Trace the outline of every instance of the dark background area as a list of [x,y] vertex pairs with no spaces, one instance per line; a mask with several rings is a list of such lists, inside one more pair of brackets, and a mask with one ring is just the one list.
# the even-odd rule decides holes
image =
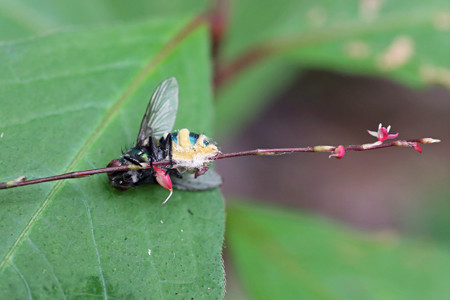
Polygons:
[[327,216],[359,228],[386,231],[405,230],[410,233],[419,233],[448,240],[448,230],[441,223],[449,224],[448,215],[443,214],[443,206],[449,208],[450,158],[447,144],[450,137],[450,91],[437,87],[416,90],[381,78],[348,75],[316,70],[299,73],[292,84],[272,102],[249,126],[227,141],[221,141],[221,149],[224,153],[258,148],[295,147],[318,145],[358,144],[374,142],[374,138],[367,134],[366,129],[376,130],[380,121],[385,126],[392,125],[391,133],[400,132],[399,139],[430,137],[441,139],[441,144],[423,145],[423,153],[419,154],[412,149],[392,148],[362,152],[348,152],[342,160],[328,159],[327,153],[304,153],[273,157],[246,157],[217,162],[217,168],[224,178],[222,189],[227,201],[234,201],[236,196],[259,199]]

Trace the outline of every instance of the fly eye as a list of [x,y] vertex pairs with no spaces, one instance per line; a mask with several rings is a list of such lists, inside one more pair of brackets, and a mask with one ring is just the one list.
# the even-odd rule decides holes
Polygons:
[[117,184],[119,185],[113,185],[114,188],[118,190],[123,191],[130,189],[130,186],[126,186],[122,185],[124,183],[121,181]]
[[115,160],[111,160],[107,166],[108,167],[118,167],[123,165],[123,164],[120,160],[114,159]]

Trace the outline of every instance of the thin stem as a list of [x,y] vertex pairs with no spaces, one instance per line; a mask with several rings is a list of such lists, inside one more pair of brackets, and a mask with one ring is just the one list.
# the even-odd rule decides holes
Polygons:
[[[96,174],[145,169],[151,168],[150,164],[142,164],[142,166],[132,165],[127,165],[116,167],[111,167],[71,172],[53,176],[29,180],[28,180],[23,176],[4,183],[0,183],[0,189],[4,189],[47,182],[65,179],[77,178],[90,176]],[[290,148],[257,149],[233,153],[221,154],[211,158],[211,162],[221,159],[248,156],[269,156],[282,155],[290,153],[305,152],[325,152],[334,153],[337,147],[333,146],[328,146],[321,145],[312,147]],[[349,145],[344,147],[345,152],[350,151],[364,151],[392,147],[411,147],[417,150],[418,144],[428,144],[441,142],[440,140],[429,138],[421,138],[423,139],[399,140],[384,143],[378,142],[359,145]],[[153,166],[168,165],[171,163],[167,160],[162,161],[153,162]],[[174,164],[174,168],[178,165]]]

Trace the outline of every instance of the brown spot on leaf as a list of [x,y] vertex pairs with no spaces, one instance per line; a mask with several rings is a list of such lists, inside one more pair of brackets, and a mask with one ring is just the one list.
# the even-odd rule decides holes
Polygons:
[[355,40],[357,41],[352,41],[346,44],[344,49],[346,54],[351,58],[358,59],[363,59],[368,57],[370,53],[370,49],[368,44],[363,41],[359,41]]
[[425,65],[420,67],[419,72],[420,77],[425,83],[430,84],[435,84],[442,85],[446,87],[450,88],[450,70],[446,68],[442,67],[437,67],[429,65]]
[[433,17],[432,22],[434,26],[437,30],[448,31],[450,31],[450,12],[439,12]]
[[410,60],[413,55],[414,51],[414,42],[410,37],[406,36],[397,36],[384,52],[379,55],[377,59],[377,65],[379,69],[384,71],[388,71],[400,68],[404,65]]
[[359,5],[359,12],[361,17],[365,19],[371,19],[369,20],[376,18],[381,7],[381,5],[383,1],[381,0],[360,0]]
[[308,23],[309,23],[315,27],[320,27],[324,25],[326,21],[327,16],[325,10],[321,7],[316,6],[318,7],[313,7],[307,11],[307,19]]

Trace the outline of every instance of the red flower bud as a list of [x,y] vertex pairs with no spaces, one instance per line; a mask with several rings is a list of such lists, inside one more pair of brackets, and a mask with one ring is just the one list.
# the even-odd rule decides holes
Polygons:
[[345,154],[345,147],[343,145],[339,145],[339,146],[335,148],[334,153],[329,156],[329,158],[334,157],[338,159],[341,159]]
[[415,149],[417,152],[422,153],[422,149],[420,145],[417,143],[412,143],[412,145],[411,145],[413,149]]

